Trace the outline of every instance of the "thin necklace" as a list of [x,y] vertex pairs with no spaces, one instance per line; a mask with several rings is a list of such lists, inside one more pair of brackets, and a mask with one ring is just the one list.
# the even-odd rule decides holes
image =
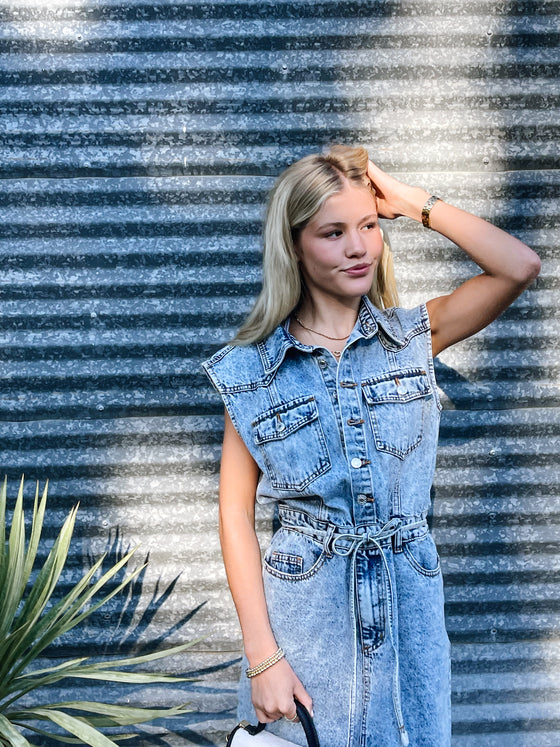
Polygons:
[[330,340],[336,341],[340,341],[345,340],[350,336],[348,334],[342,337],[333,337],[320,332],[309,327],[303,324],[303,323],[295,313],[294,318],[301,327],[306,330],[320,336]]

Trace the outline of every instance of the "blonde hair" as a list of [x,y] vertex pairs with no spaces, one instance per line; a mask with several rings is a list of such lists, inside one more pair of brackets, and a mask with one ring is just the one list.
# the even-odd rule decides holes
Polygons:
[[[261,340],[270,334],[299,304],[305,291],[302,281],[294,245],[299,233],[322,206],[329,197],[343,189],[345,179],[356,185],[374,189],[367,175],[368,153],[364,148],[334,145],[325,154],[313,154],[298,160],[281,174],[269,196],[264,224],[263,275],[262,289],[252,309],[233,342],[244,345]],[[384,235],[383,240],[383,252],[368,296],[375,306],[382,308],[398,305],[398,297],[394,275],[392,253],[389,245]]]

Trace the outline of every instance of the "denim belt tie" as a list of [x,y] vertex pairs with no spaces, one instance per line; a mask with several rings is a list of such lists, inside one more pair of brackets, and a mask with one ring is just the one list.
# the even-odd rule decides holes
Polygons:
[[[358,551],[370,548],[375,548],[381,556],[388,581],[389,591],[388,601],[390,642],[395,656],[395,665],[393,677],[393,704],[402,746],[409,747],[409,737],[404,724],[401,703],[398,648],[395,642],[393,632],[393,611],[395,607],[395,600],[393,583],[388,563],[382,546],[403,532],[421,528],[427,528],[427,522],[425,518],[411,522],[404,522],[400,517],[393,517],[378,531],[374,533],[353,534],[342,531],[338,528],[331,525],[328,529],[322,530],[313,529],[302,526],[295,526],[288,523],[283,525],[305,534],[318,538],[323,538],[325,551],[330,554],[346,557],[350,556],[352,564],[352,578],[356,578],[356,558]],[[351,590],[352,600],[352,609],[355,590]],[[340,546],[340,542],[350,543],[346,546]]]

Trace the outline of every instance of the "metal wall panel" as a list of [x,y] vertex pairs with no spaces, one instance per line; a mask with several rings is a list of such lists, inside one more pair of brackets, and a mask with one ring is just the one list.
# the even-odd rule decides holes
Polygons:
[[[539,252],[544,269],[534,284],[491,328],[439,355],[436,371],[444,402],[432,521],[445,572],[448,628],[453,645],[454,747],[560,744],[558,569],[560,398],[558,235],[560,183],[558,141],[560,3],[528,0],[452,2],[155,2],[24,0],[0,3],[0,462],[14,494],[19,475],[51,481],[47,530],[51,537],[71,505],[80,500],[77,534],[67,584],[104,549],[113,558],[136,542],[151,559],[130,600],[116,600],[50,652],[51,658],[82,652],[106,655],[159,640],[169,643],[208,635],[191,653],[173,662],[174,671],[202,671],[201,682],[170,688],[97,690],[86,682],[53,692],[54,698],[82,695],[149,703],[191,700],[196,711],[188,718],[147,729],[142,744],[221,744],[233,718],[240,638],[219,555],[215,511],[222,408],[200,370],[200,362],[233,335],[259,289],[259,226],[265,194],[277,173],[291,161],[332,141],[364,143],[381,166],[509,229]],[[409,306],[450,290],[476,270],[450,243],[407,220],[390,229],[403,305]],[[271,516],[261,511],[258,528],[265,540],[270,531]]]

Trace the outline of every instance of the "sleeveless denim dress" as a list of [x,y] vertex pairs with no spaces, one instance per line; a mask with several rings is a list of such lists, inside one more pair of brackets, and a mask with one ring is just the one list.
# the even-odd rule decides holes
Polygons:
[[[280,525],[264,555],[263,574],[268,611],[276,640],[312,698],[321,747],[447,747],[451,731],[449,640],[445,629],[442,579],[438,554],[427,525],[441,408],[434,375],[429,320],[425,304],[409,310],[396,308],[380,311],[364,296],[357,321],[338,362],[326,348],[304,345],[289,334],[287,321],[263,341],[249,346],[226,346],[202,365],[222,398],[233,423],[260,468],[257,501],[277,503]],[[241,674],[238,716],[256,722],[250,695],[250,681]],[[304,746],[301,727],[282,719],[269,726],[273,733]]]

